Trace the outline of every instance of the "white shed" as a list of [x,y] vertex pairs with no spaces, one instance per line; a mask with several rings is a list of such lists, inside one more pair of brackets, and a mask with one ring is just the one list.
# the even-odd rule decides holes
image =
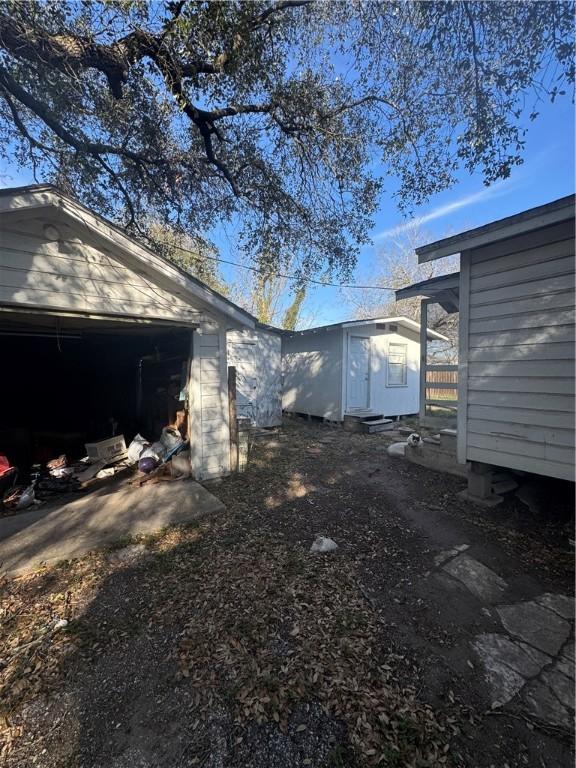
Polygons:
[[[460,313],[459,342],[457,452],[460,463],[471,462],[472,474],[484,472],[487,465],[525,471],[562,479],[574,480],[574,413],[575,353],[574,347],[575,199],[573,195],[417,249],[419,261],[424,262],[460,253],[461,266],[457,289],[451,292]],[[441,285],[432,285],[430,280],[426,285],[413,286],[398,295],[414,295],[415,291],[436,301]]]
[[83,455],[84,444],[122,434],[129,440],[138,432],[155,441],[166,424],[180,425],[190,439],[191,473],[198,480],[225,475],[230,472],[230,444],[226,336],[230,329],[255,329],[255,318],[201,282],[171,264],[112,224],[49,184],[0,190],[0,335],[2,339],[3,364],[0,430],[0,452],[23,468],[65,453],[75,458]]
[[258,324],[254,330],[236,330],[227,332],[228,365],[236,367],[237,415],[249,417],[253,426],[263,428],[279,426],[282,422],[282,379],[281,332],[263,324]]
[[[285,411],[316,416],[335,421],[343,421],[345,413],[366,412],[390,417],[418,413],[419,407],[420,330],[419,323],[405,317],[391,317],[338,323],[284,335],[282,341],[283,373],[283,407]],[[445,341],[445,336],[428,329],[428,338]]]

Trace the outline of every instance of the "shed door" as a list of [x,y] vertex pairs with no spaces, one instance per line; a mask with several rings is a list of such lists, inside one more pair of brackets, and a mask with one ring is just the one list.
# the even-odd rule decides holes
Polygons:
[[365,409],[369,407],[369,383],[370,361],[370,338],[366,337],[350,336],[349,341],[348,366],[347,401],[347,408]]
[[248,416],[254,421],[255,413],[257,382],[255,368],[255,343],[251,342],[236,342],[228,344],[228,365],[236,367],[237,397],[237,416]]

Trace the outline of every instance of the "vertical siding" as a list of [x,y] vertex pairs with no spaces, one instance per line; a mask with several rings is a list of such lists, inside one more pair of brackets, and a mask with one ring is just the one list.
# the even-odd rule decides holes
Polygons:
[[191,450],[193,471],[196,478],[201,480],[228,474],[230,470],[230,445],[227,382],[226,339],[225,331],[216,323],[203,323],[200,329],[194,333],[191,373]]
[[463,406],[466,414],[465,435],[466,459],[567,479],[574,479],[574,220],[474,250],[469,253],[469,305],[464,329],[467,351],[466,391]]

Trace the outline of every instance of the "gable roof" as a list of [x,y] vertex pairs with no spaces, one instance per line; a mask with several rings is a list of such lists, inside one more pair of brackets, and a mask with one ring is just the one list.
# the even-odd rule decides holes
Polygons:
[[522,234],[554,224],[574,217],[575,195],[570,195],[551,202],[464,232],[420,247],[415,249],[420,263],[460,253],[465,250],[486,245],[517,235]]
[[[309,335],[338,328],[352,328],[361,326],[383,324],[396,324],[419,333],[421,328],[419,323],[405,316],[397,316],[395,317],[385,317],[345,321],[312,328],[300,331],[281,331],[283,335],[292,337],[297,336]],[[449,341],[446,337],[436,331],[428,328],[428,339],[434,340]]]
[[51,184],[38,184],[26,186],[0,189],[0,215],[35,209],[57,209],[99,238],[103,239],[112,247],[128,252],[164,278],[170,280],[181,292],[182,290],[208,310],[212,310],[227,317],[237,325],[254,328],[257,322],[255,317],[200,280],[175,265],[129,235],[120,227],[94,212],[75,199]]

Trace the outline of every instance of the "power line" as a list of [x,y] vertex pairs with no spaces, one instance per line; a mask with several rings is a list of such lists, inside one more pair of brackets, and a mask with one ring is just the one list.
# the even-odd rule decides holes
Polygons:
[[171,247],[189,254],[194,258],[198,260],[207,259],[213,261],[230,265],[264,275],[276,278],[280,278],[314,284],[325,287],[331,287],[351,289],[396,291],[398,287],[392,287],[381,285],[342,284],[323,281],[310,278],[299,278],[294,275],[289,275],[281,273],[268,273],[266,270],[213,256],[200,255],[196,252],[178,245],[172,244]]
[[[382,285],[373,285],[343,284],[323,281],[310,278],[299,278],[294,275],[290,275],[282,273],[270,273],[261,268],[254,267],[218,257],[205,255],[199,255],[198,252],[172,243],[170,247],[191,255],[196,260],[201,261],[205,259],[216,262],[234,266],[238,268],[249,270],[254,273],[276,278],[280,278],[300,282],[308,283],[324,287],[332,287],[346,289],[375,290],[396,291],[398,287],[394,287]],[[78,245],[77,241],[61,238],[53,242]],[[40,236],[33,233],[25,233],[26,237],[40,240],[44,242],[49,242]],[[37,252],[11,247],[10,250],[25,253],[32,255],[37,255]],[[24,234],[13,230],[11,232],[15,234]],[[59,254],[47,254],[46,255],[56,256]],[[3,230],[8,232],[11,230]]]

